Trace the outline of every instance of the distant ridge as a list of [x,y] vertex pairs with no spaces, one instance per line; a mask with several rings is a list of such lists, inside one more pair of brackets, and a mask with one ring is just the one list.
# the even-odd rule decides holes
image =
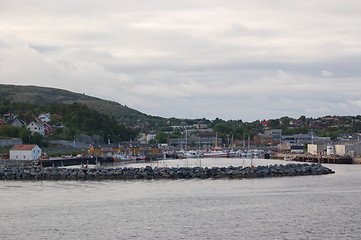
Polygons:
[[82,94],[60,89],[46,87],[32,86],[8,85],[0,84],[0,99],[5,99],[13,103],[24,103],[40,105],[47,105],[48,103],[63,104],[71,104],[75,102],[87,105],[89,108],[108,115],[113,116],[122,122],[131,120],[148,118],[152,118],[152,117],[133,109],[129,108],[118,103]]

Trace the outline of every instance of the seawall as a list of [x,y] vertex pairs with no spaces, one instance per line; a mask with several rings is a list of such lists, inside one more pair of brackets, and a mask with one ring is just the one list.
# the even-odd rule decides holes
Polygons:
[[187,167],[169,167],[161,168],[157,167],[153,168],[149,166],[142,168],[132,168],[128,167],[120,168],[105,168],[83,169],[75,168],[71,169],[65,168],[23,168],[19,167],[9,168],[0,168],[0,180],[88,180],[122,180],[145,179],[149,180],[158,179],[233,179],[256,178],[292,176],[319,175],[335,173],[332,170],[319,164],[309,164],[305,163],[301,164],[293,163],[283,165],[277,165],[250,167],[217,167],[207,168],[195,167],[191,168]]

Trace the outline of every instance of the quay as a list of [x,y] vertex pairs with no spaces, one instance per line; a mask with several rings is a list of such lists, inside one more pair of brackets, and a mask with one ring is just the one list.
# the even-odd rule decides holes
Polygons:
[[123,168],[62,168],[52,167],[48,168],[30,167],[26,167],[0,168],[0,180],[22,180],[20,181],[33,180],[86,180],[94,181],[101,180],[146,180],[169,179],[177,180],[178,179],[233,179],[258,178],[292,176],[319,175],[335,173],[332,170],[319,164],[297,163],[291,163],[284,165],[275,165],[251,167],[213,167],[209,168],[195,167],[154,167],[148,166],[140,168],[125,167]]
[[94,164],[95,165],[99,163],[109,162],[113,162],[113,158],[108,158],[96,157],[98,158],[90,157],[74,157],[72,158],[58,158],[46,159],[42,159],[38,161],[38,164],[43,167],[62,167],[76,165]]
[[321,163],[332,164],[353,164],[354,162],[353,158],[349,156],[319,156],[307,154],[278,154],[274,157],[277,159],[282,159],[292,161],[303,162],[318,163],[323,164]]

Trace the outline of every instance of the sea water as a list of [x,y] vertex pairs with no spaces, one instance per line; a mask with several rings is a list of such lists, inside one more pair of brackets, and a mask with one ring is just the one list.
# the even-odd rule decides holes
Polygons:
[[[329,175],[227,180],[198,179],[186,180],[142,180],[120,181],[0,181],[0,239],[214,239],[361,239],[361,165],[326,165],[337,173]],[[182,166],[249,166],[252,160],[236,159],[185,159],[183,160],[165,160],[149,163],[126,165],[140,167],[148,165],[161,167]],[[282,161],[257,159],[252,161],[254,165],[288,164]]]

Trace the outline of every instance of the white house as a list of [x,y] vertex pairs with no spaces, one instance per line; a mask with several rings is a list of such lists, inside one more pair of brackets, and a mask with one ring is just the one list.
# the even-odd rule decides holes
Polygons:
[[27,144],[29,145],[14,145],[10,150],[10,159],[15,160],[34,160],[38,159],[41,155],[42,153],[40,148],[36,145],[32,144]]
[[42,122],[46,122],[46,123],[50,122],[51,118],[50,120],[51,114],[49,113],[42,113],[44,114],[41,114],[38,116],[38,120],[39,118]]
[[146,141],[148,142],[153,139],[155,139],[156,135],[156,133],[152,132],[150,133],[148,133],[146,137]]
[[32,132],[34,133],[36,132],[42,135],[45,135],[44,125],[43,124],[36,121],[34,121],[30,123],[27,128]]

